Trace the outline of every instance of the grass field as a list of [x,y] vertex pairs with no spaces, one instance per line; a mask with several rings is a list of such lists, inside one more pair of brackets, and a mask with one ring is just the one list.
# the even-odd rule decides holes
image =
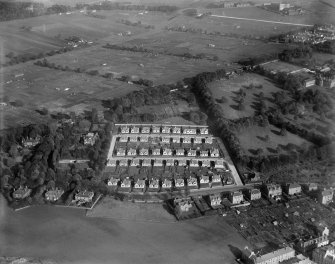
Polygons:
[[[31,63],[26,63],[4,68],[1,76],[5,76],[1,81],[0,98],[7,98],[10,103],[19,100],[23,102],[24,106],[16,108],[4,107],[1,112],[5,127],[15,125],[19,120],[28,118],[29,122],[38,121],[43,117],[35,114],[27,116],[28,111],[45,107],[50,111],[68,112],[73,111],[79,113],[85,110],[90,110],[94,107],[101,108],[101,100],[109,99],[122,96],[132,91],[142,89],[138,86],[129,84],[115,80],[109,80],[84,74],[75,74],[71,72],[65,72],[36,66]],[[25,74],[16,78],[17,74]]]
[[69,54],[63,54],[52,57],[48,59],[51,62],[72,68],[77,68],[79,67],[85,70],[97,70],[101,73],[113,73],[117,75],[128,75],[134,78],[140,78],[152,80],[156,84],[173,83],[184,78],[189,77],[201,72],[209,70],[215,70],[221,67],[219,63],[206,60],[184,59],[180,57],[161,55],[155,55],[137,52],[122,51],[102,48],[103,47],[91,47],[88,53],[86,49],[74,51]]
[[[125,45],[133,46],[138,45],[150,49],[161,51],[166,51],[177,54],[189,53],[194,54],[203,53],[207,55],[217,56],[221,61],[230,62],[234,62],[244,58],[264,55],[281,51],[286,46],[282,44],[265,43],[260,41],[250,40],[245,41],[240,39],[220,36],[212,36],[201,34],[180,32],[164,31],[143,38],[135,36],[132,40],[125,42]],[[214,44],[216,47],[209,47],[209,44]]]
[[[277,87],[269,80],[266,77],[251,73],[247,73],[228,80],[224,79],[222,80],[213,82],[208,85],[215,99],[220,99],[223,95],[227,101],[220,104],[223,109],[223,111],[225,118],[234,119],[251,116],[255,113],[254,103],[258,101],[258,95],[263,92],[266,103],[269,107],[273,104],[267,99],[272,97],[272,93],[277,92],[282,90]],[[246,93],[244,104],[245,108],[244,110],[238,110],[237,105],[239,104],[236,102],[237,92],[242,88]],[[250,89],[246,88],[252,83],[255,87]],[[259,88],[261,84],[262,88]]]
[[[311,143],[291,133],[287,132],[287,136],[282,136],[279,134],[280,130],[272,125],[266,128],[257,126],[249,127],[245,130],[237,134],[241,145],[247,154],[252,155],[257,155],[255,151],[259,148],[263,149],[263,152],[265,155],[278,154],[276,149],[279,145],[281,153],[289,152],[295,149],[289,149],[285,146],[291,143],[298,147],[302,145],[308,146],[312,144]],[[270,140],[266,141],[265,138],[268,134]]]

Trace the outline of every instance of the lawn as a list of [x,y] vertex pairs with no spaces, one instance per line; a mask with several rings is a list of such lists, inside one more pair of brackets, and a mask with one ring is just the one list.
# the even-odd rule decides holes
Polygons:
[[[263,155],[269,155],[278,154],[277,149],[278,145],[280,148],[280,153],[286,153],[293,150],[298,147],[303,145],[305,146],[312,145],[309,142],[291,133],[287,132],[287,136],[280,136],[280,129],[279,129],[271,125],[265,128],[257,126],[249,127],[241,132],[236,134],[240,141],[240,144],[247,154],[256,155],[256,150],[260,148],[263,150]],[[291,148],[286,145],[291,144],[295,145],[295,148]],[[266,140],[266,136],[270,136],[268,140]]]
[[[253,115],[255,111],[255,107],[254,103],[258,101],[258,95],[263,92],[266,103],[269,107],[273,104],[269,100],[269,98],[272,98],[272,93],[277,92],[282,90],[269,80],[266,77],[255,74],[250,73],[246,73],[231,79],[225,79],[213,82],[208,85],[215,99],[221,99],[223,96],[227,101],[223,103],[219,103],[223,109],[224,117],[230,119],[236,119]],[[238,104],[236,100],[237,99],[238,91],[242,88],[246,93],[244,104],[245,110],[238,110]],[[245,88],[250,86],[251,83],[255,86],[252,88]]]

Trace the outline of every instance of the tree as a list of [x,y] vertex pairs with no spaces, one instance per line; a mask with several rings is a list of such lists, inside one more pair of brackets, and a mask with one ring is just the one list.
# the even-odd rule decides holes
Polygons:
[[284,126],[281,128],[280,135],[282,136],[286,136],[287,135],[287,131],[285,127]]

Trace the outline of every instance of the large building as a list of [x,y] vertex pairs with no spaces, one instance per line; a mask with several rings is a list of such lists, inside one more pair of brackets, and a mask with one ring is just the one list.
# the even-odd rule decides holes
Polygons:
[[316,248],[318,248],[329,244],[329,238],[328,240],[329,234],[329,230],[326,226],[319,236],[315,237],[309,237],[305,239],[301,239],[296,245],[297,250],[298,250],[303,253],[307,253]]
[[295,250],[290,247],[281,248],[277,250],[271,252],[265,253],[260,253],[256,254],[251,250],[247,247],[242,251],[242,258],[246,264],[278,264],[286,260],[288,260],[295,257]]
[[320,247],[313,250],[312,255],[312,260],[318,264],[335,264],[335,246],[333,245],[328,245],[326,246]]

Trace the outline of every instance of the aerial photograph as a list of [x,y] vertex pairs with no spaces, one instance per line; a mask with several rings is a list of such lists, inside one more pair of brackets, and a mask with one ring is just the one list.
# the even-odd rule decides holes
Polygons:
[[0,0],[0,264],[286,264],[335,264],[335,0]]

